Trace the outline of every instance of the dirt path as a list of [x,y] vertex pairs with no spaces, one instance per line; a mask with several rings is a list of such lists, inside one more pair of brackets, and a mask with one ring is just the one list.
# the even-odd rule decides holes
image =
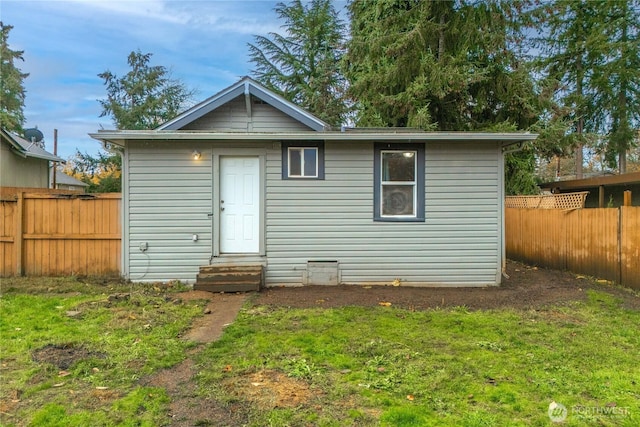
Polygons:
[[[214,399],[207,399],[197,395],[196,384],[194,377],[198,372],[198,368],[190,357],[179,364],[169,369],[160,371],[141,381],[141,385],[164,388],[171,399],[169,421],[172,426],[189,427],[196,425],[206,426],[211,425],[221,426],[226,425],[238,425],[240,415],[235,415],[233,408],[224,407]],[[200,344],[189,352],[191,357],[201,351],[204,345],[214,341],[221,337],[225,327],[233,322],[246,300],[249,294],[228,294],[212,293],[204,291],[188,291],[177,296],[184,300],[210,300],[204,309],[205,315],[197,319],[183,338]]]

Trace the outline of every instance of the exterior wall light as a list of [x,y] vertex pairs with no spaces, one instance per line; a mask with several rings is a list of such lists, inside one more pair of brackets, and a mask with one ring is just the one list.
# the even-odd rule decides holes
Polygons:
[[413,157],[415,153],[413,152],[403,152],[403,156],[406,158],[411,158]]
[[194,160],[197,160],[201,158],[201,152],[197,150],[194,150],[192,154]]

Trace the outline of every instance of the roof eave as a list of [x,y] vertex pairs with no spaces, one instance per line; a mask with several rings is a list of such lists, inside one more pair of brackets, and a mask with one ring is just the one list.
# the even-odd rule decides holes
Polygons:
[[420,142],[460,142],[477,141],[501,143],[503,147],[522,142],[531,141],[537,139],[537,134],[525,133],[476,133],[454,132],[417,132],[413,133],[405,132],[359,132],[355,133],[341,132],[315,132],[311,131],[303,132],[264,133],[244,132],[213,132],[191,131],[159,131],[100,131],[88,135],[97,140],[123,146],[130,140],[172,141],[199,140],[220,140],[235,141],[242,140],[265,141],[293,140],[357,141]]

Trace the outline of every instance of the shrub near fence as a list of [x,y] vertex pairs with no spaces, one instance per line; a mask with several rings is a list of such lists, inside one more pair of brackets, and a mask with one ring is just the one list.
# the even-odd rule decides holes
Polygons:
[[2,259],[0,266],[0,277],[20,275],[49,276],[77,274],[81,275],[102,276],[120,275],[121,229],[119,217],[121,194],[88,195],[84,194],[56,194],[24,193],[20,192],[16,197],[2,197],[0,204],[0,255]]
[[555,269],[561,269],[614,281],[625,286],[640,289],[640,207],[623,206],[618,208],[578,209],[572,210],[507,208],[505,214],[506,248],[507,258]]

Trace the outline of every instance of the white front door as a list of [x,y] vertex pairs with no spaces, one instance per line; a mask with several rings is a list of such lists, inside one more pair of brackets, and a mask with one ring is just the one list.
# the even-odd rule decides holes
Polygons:
[[220,156],[220,253],[258,253],[260,247],[259,243],[260,233],[260,170],[258,157],[248,157]]

